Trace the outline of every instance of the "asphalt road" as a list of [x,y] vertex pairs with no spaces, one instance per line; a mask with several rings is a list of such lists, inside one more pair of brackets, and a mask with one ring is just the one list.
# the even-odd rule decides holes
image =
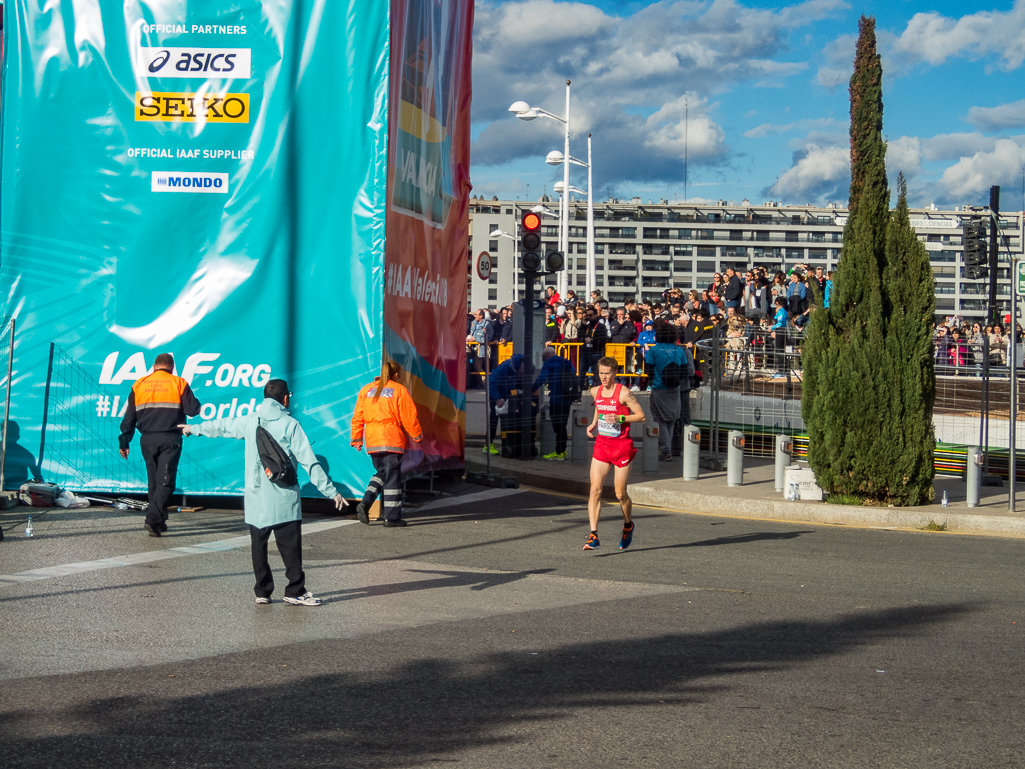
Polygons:
[[553,494],[462,486],[409,514],[411,526],[397,530],[314,517],[304,539],[309,588],[326,599],[322,607],[254,606],[247,548],[234,541],[245,532],[237,515],[198,513],[173,517],[169,538],[145,538],[139,518],[108,510],[39,520],[32,541],[11,530],[0,548],[0,574],[58,568],[35,581],[0,585],[0,752],[4,767],[415,767],[454,764],[471,767],[1024,767],[1022,540],[738,520],[637,509],[634,545],[618,552],[618,510],[604,507],[601,550],[585,554],[586,512],[580,500]]

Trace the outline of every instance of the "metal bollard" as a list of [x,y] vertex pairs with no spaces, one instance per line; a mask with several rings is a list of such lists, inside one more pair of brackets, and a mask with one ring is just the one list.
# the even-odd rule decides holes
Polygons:
[[775,442],[775,491],[780,492],[784,491],[785,485],[785,468],[791,464],[792,460],[793,442],[791,436],[781,435],[777,435]]
[[982,450],[978,447],[968,448],[966,466],[967,498],[967,507],[972,508],[978,506],[980,501],[980,488],[982,476],[983,454]]
[[555,433],[550,416],[550,405],[544,405],[540,411],[540,424],[538,429],[539,433],[540,453],[542,457],[546,456],[555,452]]
[[692,425],[685,425],[684,430],[683,455],[683,480],[688,481],[693,480],[697,480],[699,476],[699,459],[701,434],[699,429]]
[[735,430],[730,430],[729,435],[727,474],[728,487],[734,487],[743,485],[744,467],[744,457],[743,453],[745,442],[745,438],[743,432]]
[[657,424],[652,423],[643,425],[642,448],[643,458],[642,473],[656,473],[658,469],[659,455],[659,428]]
[[590,420],[589,414],[580,407],[574,407],[571,416],[571,421],[572,435],[570,457],[571,461],[576,462],[586,462],[589,458],[589,441],[586,430]]

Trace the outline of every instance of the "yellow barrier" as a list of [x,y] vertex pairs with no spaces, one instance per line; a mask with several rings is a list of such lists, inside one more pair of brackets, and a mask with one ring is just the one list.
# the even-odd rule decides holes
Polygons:
[[[636,344],[606,343],[605,356],[614,358],[619,365],[618,377],[631,379],[643,376],[643,364],[638,364],[641,357],[639,351],[641,346]],[[576,371],[580,374],[581,352],[584,344],[578,342],[562,342],[551,345],[558,355],[568,360]],[[513,346],[511,342],[497,344],[497,360],[493,360],[493,368],[508,360],[513,355]],[[480,347],[479,343],[472,342],[467,344],[467,348],[476,350]],[[484,378],[484,370],[472,373]]]

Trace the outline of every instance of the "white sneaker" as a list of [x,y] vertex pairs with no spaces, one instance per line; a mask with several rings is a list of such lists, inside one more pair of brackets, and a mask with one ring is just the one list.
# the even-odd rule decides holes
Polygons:
[[283,598],[284,602],[292,605],[303,606],[318,606],[322,604],[321,599],[315,598],[311,592],[308,591],[300,597],[290,597],[286,596]]
[[638,393],[641,391],[639,387],[640,386],[635,385],[630,388],[630,392],[634,393]]
[[256,597],[255,602],[258,605],[268,605],[272,602],[270,597]]

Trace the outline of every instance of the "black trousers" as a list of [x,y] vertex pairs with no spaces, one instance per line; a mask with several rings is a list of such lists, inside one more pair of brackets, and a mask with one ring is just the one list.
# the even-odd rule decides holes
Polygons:
[[571,404],[566,404],[550,402],[549,407],[549,411],[555,435],[555,451],[560,454],[565,453],[567,448],[567,426],[571,408]]
[[297,520],[260,529],[250,524],[252,564],[256,580],[254,591],[257,597],[270,597],[274,589],[274,582],[268,559],[268,545],[270,534],[274,533],[277,548],[284,562],[288,584],[284,592],[287,597],[298,597],[306,593],[305,576],[302,565],[301,521]]
[[177,472],[182,450],[182,436],[170,433],[141,434],[140,442],[142,455],[147,469],[148,483],[148,504],[145,521],[152,526],[158,527],[167,520],[167,503],[175,489]]
[[368,510],[376,498],[381,494],[382,502],[382,518],[389,520],[399,520],[402,516],[402,507],[401,466],[402,454],[391,452],[381,452],[370,454],[376,472],[369,482],[363,498],[364,509]]

